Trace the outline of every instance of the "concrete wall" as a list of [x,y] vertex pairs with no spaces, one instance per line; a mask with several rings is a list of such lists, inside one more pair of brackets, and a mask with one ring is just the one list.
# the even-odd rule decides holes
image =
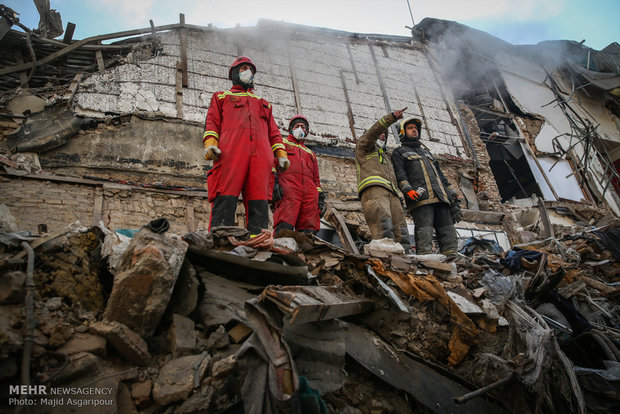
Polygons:
[[[136,64],[128,63],[107,71],[97,73],[82,81],[75,97],[75,109],[78,114],[102,118],[111,114],[140,114],[145,116],[176,118],[203,124],[211,95],[216,91],[229,89],[228,68],[233,59],[240,54],[250,56],[257,65],[256,92],[273,104],[276,121],[284,134],[289,119],[300,111],[310,118],[312,135],[308,139],[317,143],[353,147],[352,134],[348,113],[350,107],[357,137],[387,111],[385,99],[393,110],[408,106],[407,114],[426,118],[424,135],[433,139],[428,144],[432,151],[464,157],[461,139],[451,117],[443,94],[452,102],[449,94],[434,74],[421,47],[404,42],[380,43],[335,35],[297,32],[288,29],[260,26],[236,30],[189,30],[187,36],[188,87],[182,89],[182,104],[177,112],[177,62],[181,59],[180,32],[158,34],[163,50],[162,54]],[[384,97],[379,80],[381,76],[386,93]],[[196,145],[200,146],[200,136],[196,138]],[[392,138],[389,145],[395,146]]]

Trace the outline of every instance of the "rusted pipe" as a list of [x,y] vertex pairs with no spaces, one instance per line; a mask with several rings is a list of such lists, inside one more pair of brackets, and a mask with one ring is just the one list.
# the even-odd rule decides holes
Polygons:
[[[27,261],[26,284],[26,296],[25,300],[26,314],[26,324],[25,328],[26,332],[24,339],[24,345],[22,358],[21,375],[21,385],[30,385],[30,366],[33,343],[33,334],[35,326],[34,311],[34,283],[33,278],[35,254],[32,248],[27,242],[22,242],[21,245],[27,253],[28,257]],[[27,395],[22,394],[21,398],[25,399]]]
[[493,383],[479,389],[455,398],[454,399],[455,404],[462,404],[476,397],[481,396],[499,387],[508,383],[513,379],[515,374],[513,372],[507,376]]

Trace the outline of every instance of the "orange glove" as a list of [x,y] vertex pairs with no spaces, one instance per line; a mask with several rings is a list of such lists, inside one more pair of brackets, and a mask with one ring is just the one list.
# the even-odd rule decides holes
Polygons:
[[416,201],[420,196],[420,195],[417,191],[413,189],[406,193],[409,198],[414,201]]
[[213,138],[208,138],[204,143],[204,152],[203,150],[205,160],[214,160],[214,161],[218,159],[221,151],[218,147],[218,143],[217,139]]

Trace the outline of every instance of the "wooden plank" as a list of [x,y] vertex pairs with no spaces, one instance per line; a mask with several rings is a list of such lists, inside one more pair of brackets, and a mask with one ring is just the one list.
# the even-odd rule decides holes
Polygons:
[[350,45],[347,41],[346,45],[349,56],[353,74],[354,74],[357,85],[358,84],[360,83],[357,72],[352,54],[350,47]]
[[[56,232],[44,237],[42,237],[29,243],[33,250],[45,243],[51,240],[61,236],[69,232],[69,230],[62,230],[57,232]],[[24,250],[14,255],[11,259],[19,259],[25,257],[28,253]]]
[[83,72],[81,71],[77,72],[75,76],[70,85],[68,90],[63,97],[64,100],[71,101],[83,76]]
[[549,216],[544,203],[544,199],[538,198],[538,206],[543,225],[544,225],[545,234],[544,237],[546,238],[551,237],[555,237],[553,228],[551,224]]
[[182,87],[188,87],[188,76],[187,53],[187,30],[184,25],[185,25],[185,17],[182,12],[180,15],[180,28],[181,26],[180,34],[181,54],[182,76]]
[[[36,61],[36,66],[39,66],[55,60],[89,43],[122,37],[128,37],[147,33],[151,33],[151,28],[138,29],[90,37],[73,43],[60,50]],[[30,69],[32,68],[32,63],[24,63],[0,69],[0,75],[3,75]],[[167,25],[156,27],[157,31],[171,30],[179,28],[180,26],[176,24],[172,25]]]
[[283,286],[277,287],[271,286],[262,291],[260,298],[261,302],[266,299],[272,302],[282,311],[289,315],[289,324],[301,324],[326,320],[330,320],[342,317],[364,313],[371,311],[374,306],[373,302],[361,297],[348,296],[340,292],[338,288],[318,286],[299,286],[289,287]]
[[431,269],[436,272],[444,274],[450,274],[452,271],[452,263],[445,263],[432,260],[424,259],[420,259],[418,263],[422,265],[426,268]]
[[431,132],[431,131],[428,125],[427,119],[425,115],[424,110],[418,91],[416,87],[413,83],[413,80],[412,82],[412,86],[413,84],[414,91],[421,115],[424,122],[424,125],[426,129],[426,132],[430,141],[438,142],[441,141],[437,138],[433,138]]
[[296,73],[291,56],[290,51],[290,46],[288,49],[288,56],[289,66],[292,82],[292,87],[293,89],[297,113],[300,114],[302,113],[301,97],[300,96],[299,89],[297,81]]
[[182,63],[179,61],[177,61],[176,68],[176,93],[175,98],[177,114],[177,118],[182,119],[183,117],[183,85],[182,80],[183,74]]
[[239,343],[246,339],[253,332],[250,328],[243,324],[239,323],[237,325],[228,331],[228,334],[234,343]]
[[73,35],[75,30],[76,26],[73,22],[68,22],[65,30],[65,34],[63,39],[63,43],[68,44],[66,45],[71,44]]
[[103,71],[105,68],[104,62],[102,54],[103,53],[99,50],[98,49],[95,53],[96,60],[98,69],[99,71]]
[[343,217],[334,209],[330,209],[329,218],[330,216],[331,222],[335,225],[337,233],[340,237],[343,244],[346,249],[354,253],[359,255],[360,253],[356,246],[345,222]]
[[[383,100],[388,113],[392,112],[387,91],[380,68],[374,49],[372,41],[368,41],[368,45],[375,69],[377,77],[382,94]],[[398,133],[395,125],[392,125],[390,128],[394,137],[395,142],[398,143]],[[386,143],[388,138],[388,134],[386,134]]]
[[349,96],[345,78],[344,77],[344,71],[340,69],[340,76],[346,103],[347,103],[347,113],[349,124],[353,139],[352,140],[348,139],[345,141],[350,142],[357,142],[357,139],[354,127],[354,118],[350,98]]

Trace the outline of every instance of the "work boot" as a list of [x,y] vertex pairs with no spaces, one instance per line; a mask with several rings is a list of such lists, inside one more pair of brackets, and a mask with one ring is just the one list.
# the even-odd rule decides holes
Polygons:
[[278,237],[277,236],[281,231],[288,230],[293,230],[294,228],[295,227],[291,224],[285,222],[281,222],[275,227],[274,232],[274,237]]
[[209,228],[212,228],[222,226],[233,226],[235,221],[235,214],[238,200],[236,196],[226,195],[220,195],[215,198],[212,204],[210,223]]
[[246,217],[247,229],[251,235],[256,235],[261,234],[262,230],[268,228],[269,219],[268,212],[268,200],[249,200],[247,204],[248,204],[248,210],[246,213]]

